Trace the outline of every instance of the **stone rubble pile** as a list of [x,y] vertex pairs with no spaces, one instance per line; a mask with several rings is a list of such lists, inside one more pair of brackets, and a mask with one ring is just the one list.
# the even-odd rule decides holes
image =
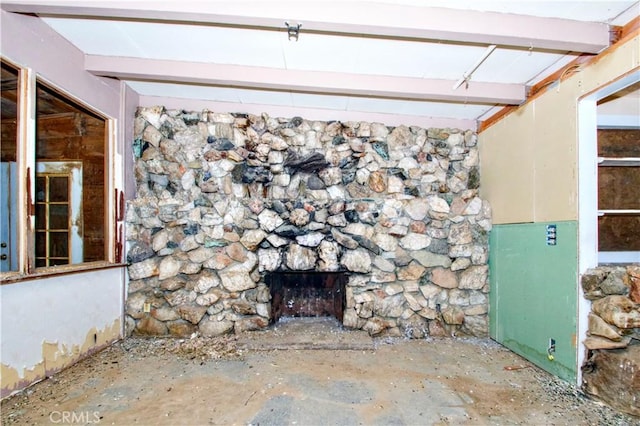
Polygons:
[[205,336],[265,328],[271,319],[270,292],[263,278],[270,271],[343,271],[349,275],[343,325],[366,330],[373,335],[404,335],[415,338],[460,333],[482,337],[488,332],[488,232],[491,227],[490,206],[478,196],[479,181],[477,140],[474,132],[451,129],[428,129],[363,122],[325,122],[254,115],[180,111],[156,107],[139,109],[136,119],[134,150],[137,195],[127,208],[128,267],[130,280],[126,308],[128,329],[137,333],[157,335],[188,335],[196,331]]

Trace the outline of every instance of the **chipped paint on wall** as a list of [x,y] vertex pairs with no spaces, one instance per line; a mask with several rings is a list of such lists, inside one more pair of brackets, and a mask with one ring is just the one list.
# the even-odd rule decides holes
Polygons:
[[0,397],[3,398],[42,380],[74,364],[80,360],[101,350],[120,338],[121,322],[118,318],[109,326],[101,330],[93,328],[87,332],[86,339],[82,344],[68,345],[64,343],[43,341],[42,346],[42,361],[31,367],[25,368],[20,373],[17,368],[1,363],[1,386]]

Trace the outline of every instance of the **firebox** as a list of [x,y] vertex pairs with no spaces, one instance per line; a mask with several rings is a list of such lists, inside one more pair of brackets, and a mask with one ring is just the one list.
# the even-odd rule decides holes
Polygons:
[[265,282],[270,289],[272,310],[271,315],[272,322],[276,322],[282,317],[311,317],[332,316],[342,322],[345,302],[345,286],[349,276],[344,272],[271,272],[265,278]]

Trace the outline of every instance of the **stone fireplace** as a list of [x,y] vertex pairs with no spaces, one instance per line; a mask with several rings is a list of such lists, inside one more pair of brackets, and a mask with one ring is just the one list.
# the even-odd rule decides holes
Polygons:
[[[489,205],[478,196],[479,177],[476,135],[472,131],[455,129],[428,129],[412,126],[389,127],[379,123],[357,122],[328,122],[204,111],[192,112],[155,107],[138,109],[133,147],[137,196],[127,204],[127,227],[129,285],[126,306],[128,332],[157,335],[189,335],[195,331],[207,336],[265,328],[280,316],[327,314],[329,305],[335,306],[332,312],[346,327],[366,330],[372,335],[402,335],[417,338],[458,333],[481,336],[488,334],[488,235],[491,225]],[[286,286],[285,294],[275,292],[277,286]]]
[[271,302],[271,320],[276,323],[281,317],[321,317],[325,316],[334,317],[342,322],[345,303],[345,287],[348,277],[345,272],[273,272],[265,275],[265,283],[270,288]]

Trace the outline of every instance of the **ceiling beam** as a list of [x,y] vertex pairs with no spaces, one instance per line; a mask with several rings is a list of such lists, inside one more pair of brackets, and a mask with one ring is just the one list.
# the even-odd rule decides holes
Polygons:
[[385,76],[329,72],[306,71],[259,67],[124,57],[85,55],[85,69],[96,75],[115,78],[147,81],[184,83],[244,88],[326,94],[361,96],[397,99],[439,101],[511,105],[520,104],[527,98],[525,85],[481,82],[470,82],[467,88],[452,89],[456,81],[451,80]]
[[1,2],[2,9],[12,12],[31,13],[47,16],[69,16],[162,21],[261,28],[286,31],[285,22],[301,24],[301,38],[305,31],[321,33],[402,39],[432,40],[459,43],[506,46],[528,49],[598,53],[610,45],[609,24],[491,12],[410,6],[368,2],[277,2],[159,1],[119,1],[9,0]]

